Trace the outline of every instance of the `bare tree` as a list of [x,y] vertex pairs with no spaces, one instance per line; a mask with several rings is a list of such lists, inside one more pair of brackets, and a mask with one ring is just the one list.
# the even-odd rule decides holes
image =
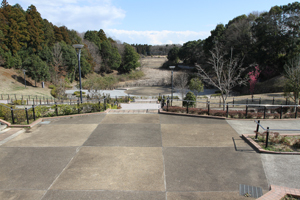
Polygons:
[[186,94],[188,86],[188,74],[184,72],[185,73],[180,73],[176,75],[174,79],[174,83],[175,89],[176,89],[180,92],[181,96],[182,100],[183,99],[185,94]]
[[64,66],[64,61],[62,55],[61,47],[59,43],[55,43],[52,50],[53,60],[53,67],[55,72],[52,79],[53,79],[52,82],[53,80],[55,84],[59,84],[59,80],[63,74],[65,71],[66,73],[66,66]]
[[211,72],[209,73],[202,67],[200,65],[196,65],[198,70],[198,74],[204,82],[215,87],[220,90],[223,103],[223,109],[225,109],[226,101],[228,96],[230,92],[235,86],[244,84],[248,81],[248,77],[242,77],[243,72],[248,68],[242,66],[243,59],[236,57],[235,58],[232,56],[233,50],[232,48],[228,59],[225,57],[226,53],[221,45],[216,45],[212,51],[210,51],[212,57],[208,61],[208,63],[212,68]]
[[297,105],[299,104],[300,83],[300,59],[299,55],[295,57],[287,61],[287,62],[284,66],[285,74],[285,78],[286,76],[287,80],[285,84],[285,88],[284,92],[286,94],[284,95],[294,100]]
[[93,58],[93,60],[95,63],[94,72],[99,73],[100,73],[101,69],[102,58],[101,57],[99,49],[94,43],[87,40],[83,40],[84,44],[86,44]]

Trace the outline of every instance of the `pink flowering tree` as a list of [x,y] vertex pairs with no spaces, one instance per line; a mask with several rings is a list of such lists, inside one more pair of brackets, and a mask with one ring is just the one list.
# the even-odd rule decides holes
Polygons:
[[261,71],[259,68],[258,64],[257,66],[256,66],[254,71],[248,73],[249,79],[250,89],[250,93],[252,94],[254,93],[255,85],[256,84]]

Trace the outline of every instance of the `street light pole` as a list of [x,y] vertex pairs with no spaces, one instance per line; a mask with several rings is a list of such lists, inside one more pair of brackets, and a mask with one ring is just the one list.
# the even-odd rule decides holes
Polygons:
[[176,67],[174,66],[170,66],[168,67],[172,70],[171,75],[171,81],[172,85],[171,94],[171,105],[172,107],[173,97],[173,69]]
[[81,49],[82,49],[84,45],[78,44],[74,44],[73,46],[76,50],[78,58],[79,75],[80,89],[80,97],[81,103],[83,103],[82,96],[82,87],[81,78],[81,74],[80,59]]

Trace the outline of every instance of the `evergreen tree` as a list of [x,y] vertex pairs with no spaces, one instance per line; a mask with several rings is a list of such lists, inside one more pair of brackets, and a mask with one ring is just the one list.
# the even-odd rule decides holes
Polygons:
[[41,17],[39,12],[37,12],[36,8],[34,5],[30,5],[26,13],[26,19],[27,17],[29,36],[30,38],[27,46],[32,49],[33,52],[41,51],[42,49],[42,43],[44,43],[44,33],[42,29],[43,29],[43,21]]
[[125,44],[125,48],[123,57],[123,61],[121,67],[119,69],[120,72],[128,73],[132,70],[134,70],[138,67],[140,66],[139,59],[140,58],[139,55],[134,49],[131,45],[127,44]]

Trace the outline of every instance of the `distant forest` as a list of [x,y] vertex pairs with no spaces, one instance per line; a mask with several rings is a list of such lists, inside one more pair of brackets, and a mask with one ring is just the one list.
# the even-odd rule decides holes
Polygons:
[[212,56],[211,51],[217,46],[227,57],[231,56],[242,60],[244,66],[253,66],[248,70],[254,70],[256,65],[261,72],[259,78],[265,80],[277,75],[283,74],[286,61],[296,56],[299,56],[300,50],[300,3],[296,2],[290,4],[281,6],[274,6],[267,12],[258,13],[254,12],[247,15],[238,16],[231,20],[226,24],[219,24],[211,31],[211,35],[207,38],[203,40],[187,41],[181,48],[175,47],[170,50],[168,54],[169,65],[175,64],[180,60],[187,64],[193,65],[197,64],[209,68],[208,63]]
[[6,0],[2,0],[0,11],[0,66],[7,68],[26,69],[26,74],[37,82],[44,81],[50,81],[55,84],[62,80],[73,81],[79,77],[76,51],[71,45],[78,43],[84,44],[81,55],[82,77],[93,72],[104,74],[116,70],[122,73],[127,73],[135,69],[139,66],[138,60],[141,54],[147,56],[156,55],[168,55],[169,64],[175,64],[180,60],[189,65],[199,64],[205,66],[211,55],[212,50],[217,44],[229,56],[239,57],[243,59],[243,64],[248,66],[254,64],[262,70],[260,78],[268,78],[282,73],[284,63],[290,58],[299,54],[300,48],[299,34],[300,30],[300,4],[296,2],[286,5],[272,7],[269,12],[260,13],[256,12],[239,16],[229,21],[226,25],[218,24],[207,39],[190,41],[180,45],[163,45],[131,44],[122,43],[107,36],[102,28],[98,31],[90,30],[82,34],[63,26],[58,27],[42,17],[34,5],[29,6],[26,11],[18,4],[11,6]]

